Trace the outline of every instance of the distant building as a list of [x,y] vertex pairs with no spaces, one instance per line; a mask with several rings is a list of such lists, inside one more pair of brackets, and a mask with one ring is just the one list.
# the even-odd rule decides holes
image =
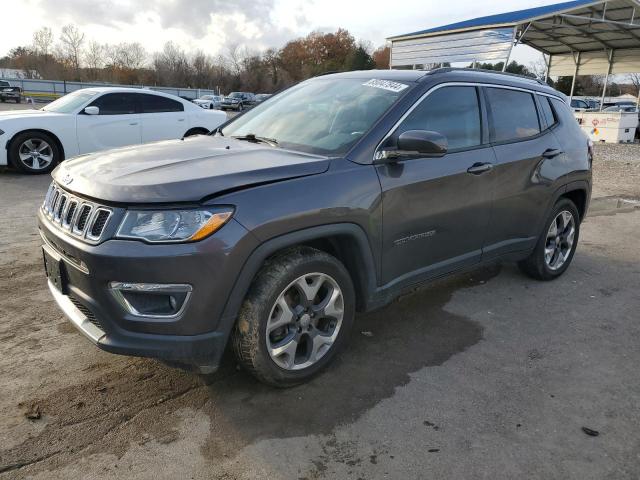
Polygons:
[[32,70],[28,72],[23,71],[25,70],[18,69],[0,68],[0,78],[21,79],[32,78],[39,79],[41,78],[39,74],[36,70]]

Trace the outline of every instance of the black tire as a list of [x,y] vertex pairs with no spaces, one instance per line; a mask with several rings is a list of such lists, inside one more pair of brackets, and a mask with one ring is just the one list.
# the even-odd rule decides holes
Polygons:
[[6,101],[6,99],[4,97],[0,97],[0,102],[5,103]]
[[[569,266],[573,258],[578,243],[580,230],[580,217],[577,208],[573,202],[566,198],[561,198],[556,203],[545,223],[535,248],[531,255],[517,264],[523,272],[532,278],[543,281],[554,280],[563,274]],[[572,216],[575,232],[573,236],[573,241],[567,257],[563,264],[558,269],[552,269],[545,259],[545,251],[548,239],[547,235],[552,224],[561,212],[569,212]]]
[[[8,154],[9,162],[16,168],[23,173],[30,174],[43,174],[51,172],[55,168],[57,164],[63,160],[63,156],[56,140],[49,134],[42,132],[25,131],[15,136],[8,148]],[[19,150],[22,145],[29,140],[33,140],[39,142],[45,142],[49,145],[53,159],[45,168],[33,168],[25,163],[20,159]]]
[[[296,247],[273,257],[266,262],[255,278],[243,303],[232,334],[232,346],[240,365],[260,381],[276,387],[289,387],[305,382],[324,369],[348,341],[353,324],[355,313],[355,292],[351,278],[343,264],[334,257],[322,251],[307,247]],[[267,343],[267,324],[280,294],[287,290],[293,281],[306,274],[317,273],[327,275],[336,282],[342,294],[343,318],[335,339],[327,351],[314,363],[307,367],[296,370],[282,368],[269,354]]]
[[238,108],[238,112],[242,112],[244,108],[243,104],[241,104],[243,103],[239,104]]
[[17,97],[16,102],[18,104],[20,104],[22,100],[21,97]]

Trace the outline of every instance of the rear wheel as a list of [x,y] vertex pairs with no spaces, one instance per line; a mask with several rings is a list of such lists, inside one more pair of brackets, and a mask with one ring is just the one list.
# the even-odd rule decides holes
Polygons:
[[25,132],[16,136],[9,146],[9,159],[12,165],[24,173],[33,174],[41,174],[50,172],[62,159],[62,155],[56,142],[51,135],[41,132]]
[[240,364],[262,382],[279,387],[292,386],[306,381],[326,367],[348,340],[355,313],[355,295],[351,278],[341,262],[324,252],[306,247],[300,247],[289,251],[268,261],[257,276],[243,304],[233,333],[232,344]]
[[580,223],[579,213],[575,205],[571,200],[563,198],[556,203],[546,223],[543,231],[532,254],[526,259],[518,263],[521,270],[530,276],[540,280],[552,280],[563,274],[569,266],[573,258],[578,243]]

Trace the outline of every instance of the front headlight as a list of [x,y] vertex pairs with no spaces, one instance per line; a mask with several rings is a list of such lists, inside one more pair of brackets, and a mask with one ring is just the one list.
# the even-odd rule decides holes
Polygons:
[[161,243],[168,242],[188,242],[202,240],[220,229],[232,217],[233,209],[229,207],[219,208],[183,210],[128,210],[115,236],[121,238],[140,239],[145,241]]

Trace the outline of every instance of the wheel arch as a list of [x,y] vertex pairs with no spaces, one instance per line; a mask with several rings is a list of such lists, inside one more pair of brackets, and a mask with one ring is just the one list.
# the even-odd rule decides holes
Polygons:
[[588,188],[585,182],[575,182],[568,185],[566,189],[559,198],[566,198],[572,201],[576,206],[580,217],[580,221],[584,220],[588,207]]
[[207,128],[203,127],[192,127],[187,130],[183,136],[183,138],[192,135],[203,134],[205,135],[211,132]]
[[358,310],[363,310],[367,308],[376,289],[377,277],[374,256],[365,233],[359,225],[348,223],[342,223],[308,228],[273,238],[259,245],[249,256],[242,267],[229,296],[222,315],[222,321],[229,324],[224,326],[230,329],[237,316],[243,301],[254,279],[267,259],[290,248],[298,246],[309,246],[333,255],[344,264],[352,279],[356,293],[356,305]]
[[[17,132],[7,141],[5,145],[5,149],[9,152],[10,148],[16,137],[24,133],[33,132],[45,134],[51,136],[60,152],[61,156],[60,161],[63,161],[66,157],[64,147],[58,136],[54,133],[49,130],[45,129],[35,128],[27,129],[21,130]],[[11,158],[7,155],[8,163],[12,164]]]

